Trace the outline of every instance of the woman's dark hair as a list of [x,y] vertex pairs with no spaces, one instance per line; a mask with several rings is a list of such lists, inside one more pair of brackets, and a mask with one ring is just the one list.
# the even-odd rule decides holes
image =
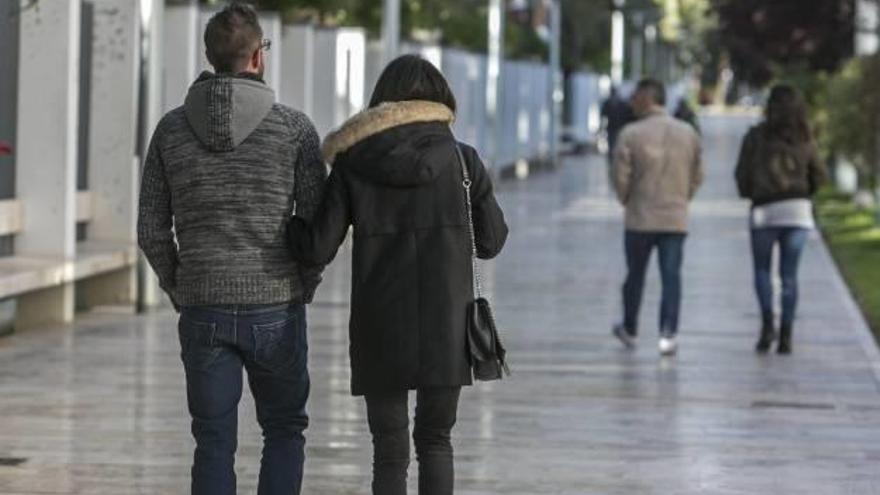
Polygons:
[[774,86],[771,90],[765,111],[767,130],[771,135],[792,143],[807,142],[813,140],[808,121],[806,103],[798,90],[790,85],[780,84]]
[[382,72],[376,84],[369,104],[371,108],[385,102],[391,102],[417,100],[424,100],[436,102],[445,105],[454,113],[456,112],[456,102],[453,94],[446,80],[438,69],[434,65],[417,55],[410,54],[399,57],[391,62]]

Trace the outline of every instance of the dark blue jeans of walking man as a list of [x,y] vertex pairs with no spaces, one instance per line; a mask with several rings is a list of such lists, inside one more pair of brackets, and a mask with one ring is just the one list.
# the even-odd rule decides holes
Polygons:
[[681,300],[681,269],[683,258],[683,247],[686,233],[627,231],[625,235],[625,250],[628,272],[623,288],[624,312],[624,328],[633,335],[637,334],[639,312],[643,295],[646,272],[652,250],[657,247],[662,286],[659,324],[661,335],[671,337],[677,335]]
[[304,431],[309,423],[305,408],[310,386],[307,364],[307,346],[305,308],[301,305],[230,305],[185,307],[180,315],[179,331],[187,385],[188,404],[192,419],[192,433],[196,442],[192,474],[192,495],[233,495],[237,492],[234,465],[237,443],[237,411],[243,388],[243,369],[246,370],[264,440],[258,490],[259,495],[300,494],[304,459]]

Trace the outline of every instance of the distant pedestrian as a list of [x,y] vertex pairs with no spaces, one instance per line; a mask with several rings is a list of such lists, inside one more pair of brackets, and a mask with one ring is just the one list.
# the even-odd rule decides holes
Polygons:
[[811,197],[826,178],[826,170],[819,156],[808,124],[806,105],[798,91],[791,86],[777,85],[771,91],[763,122],[749,130],[743,141],[735,175],[740,195],[752,201],[750,221],[752,250],[754,265],[754,284],[762,316],[762,327],[756,347],[757,352],[767,352],[777,337],[773,310],[774,300],[771,265],[774,246],[779,248],[779,272],[782,284],[782,311],[777,352],[788,355],[792,350],[791,339],[798,297],[797,273],[801,254],[810,231],[814,226]]
[[308,116],[275,102],[275,93],[263,80],[265,52],[270,43],[263,39],[257,12],[248,4],[233,2],[210,18],[205,31],[206,55],[216,72],[203,72],[189,89],[185,103],[163,117],[152,137],[144,167],[138,218],[138,241],[164,290],[181,312],[178,327],[192,433],[196,444],[191,473],[192,495],[233,495],[237,492],[234,468],[238,437],[238,412],[245,368],[264,439],[257,494],[262,495],[300,494],[305,454],[306,404],[311,389],[308,370],[306,308],[320,279],[321,267],[305,267],[289,257],[284,227],[295,204],[299,214],[310,217],[321,201],[326,176],[318,135]]
[[410,457],[408,391],[417,390],[413,436],[419,467],[419,495],[452,495],[454,476],[451,430],[455,424],[461,387],[472,383],[466,336],[466,309],[473,296],[470,232],[464,183],[470,184],[476,249],[479,258],[496,257],[506,241],[507,227],[488,173],[474,148],[457,142],[450,129],[456,110],[455,98],[440,71],[416,55],[405,55],[388,64],[377,82],[368,109],[356,115],[327,137],[323,146],[324,159],[332,166],[325,198],[311,223],[296,216],[289,228],[293,258],[319,266],[332,260],[351,226],[353,235],[352,290],[350,326],[351,390],[355,396],[364,396],[374,449],[372,490],[375,495],[406,495]]
[[625,253],[628,272],[623,288],[624,313],[623,322],[615,326],[613,332],[627,347],[633,347],[638,330],[638,317],[643,293],[646,271],[651,252],[657,247],[662,284],[662,295],[659,326],[660,337],[659,346],[662,355],[676,354],[681,294],[681,270],[684,243],[687,231],[688,206],[703,179],[700,138],[690,126],[669,116],[664,107],[666,101],[665,88],[661,82],[647,78],[640,82],[632,99],[632,105],[640,120],[626,127],[622,132],[614,156],[612,175],[618,198],[625,207]]
[[601,129],[606,133],[608,148],[608,155],[609,163],[612,162],[614,149],[618,140],[618,136],[624,127],[635,120],[636,118],[630,103],[620,96],[617,86],[612,86],[609,97],[602,103],[601,110]]
[[674,117],[691,125],[697,133],[701,132],[699,121],[697,114],[691,107],[687,99],[683,97],[679,101],[674,112]]

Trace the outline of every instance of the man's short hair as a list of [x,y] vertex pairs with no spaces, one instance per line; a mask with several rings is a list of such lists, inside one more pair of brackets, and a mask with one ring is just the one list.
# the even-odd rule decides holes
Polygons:
[[666,105],[666,92],[665,85],[657,79],[649,78],[641,80],[638,84],[636,90],[639,91],[648,91],[654,103],[660,105]]
[[205,29],[204,36],[207,58],[217,73],[237,73],[243,71],[247,66],[250,58],[259,47],[262,40],[263,32],[259,23],[256,10],[248,3],[234,1],[211,17]]

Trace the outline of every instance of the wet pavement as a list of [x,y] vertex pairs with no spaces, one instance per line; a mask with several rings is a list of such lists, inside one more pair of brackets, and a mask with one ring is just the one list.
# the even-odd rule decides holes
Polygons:
[[[745,204],[736,198],[732,178],[735,157],[748,117],[707,117],[704,122],[707,183],[693,206],[693,227],[687,242],[680,354],[674,358],[659,358],[655,325],[659,279],[653,264],[643,307],[640,341],[635,351],[625,351],[610,335],[610,325],[618,318],[623,267],[621,212],[607,187],[605,160],[597,156],[568,158],[561,170],[498,186],[513,235],[503,255],[487,269],[499,323],[508,344],[514,375],[504,382],[479,385],[464,391],[455,437],[458,494],[880,494],[880,354],[818,236],[810,240],[803,261],[800,312],[792,357],[758,356],[751,351],[760,321],[752,293]],[[174,316],[168,312],[139,316],[103,311],[81,317],[73,327],[28,331],[0,341],[0,494],[186,494],[192,449]],[[371,450],[362,401],[348,395],[347,321],[348,259],[345,250],[329,271],[309,314],[313,390],[304,494],[336,495],[369,493]],[[261,438],[248,395],[240,406],[239,493],[254,493]]]

